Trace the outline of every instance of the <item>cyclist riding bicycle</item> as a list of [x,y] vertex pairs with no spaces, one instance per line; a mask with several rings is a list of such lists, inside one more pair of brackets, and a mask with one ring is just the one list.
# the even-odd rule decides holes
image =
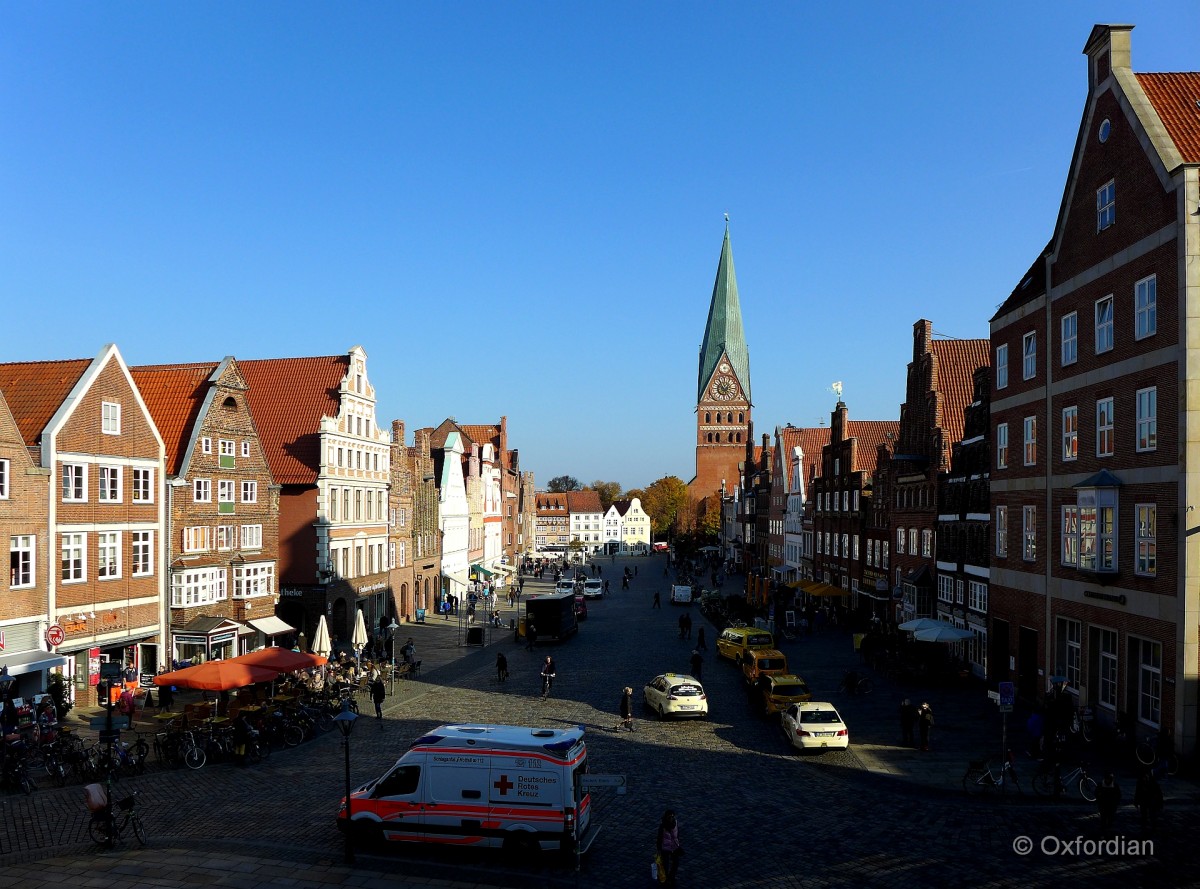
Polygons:
[[542,699],[547,698],[551,690],[556,673],[555,665],[552,656],[547,656],[541,672],[542,680]]

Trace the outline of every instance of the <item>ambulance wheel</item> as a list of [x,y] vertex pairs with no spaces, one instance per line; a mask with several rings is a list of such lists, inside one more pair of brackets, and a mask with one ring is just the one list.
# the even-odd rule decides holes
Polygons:
[[527,862],[538,855],[540,851],[540,844],[530,835],[522,831],[514,831],[507,836],[503,842],[502,851],[514,861],[519,862]]
[[356,842],[367,848],[378,848],[384,845],[384,836],[381,823],[363,819],[352,822]]

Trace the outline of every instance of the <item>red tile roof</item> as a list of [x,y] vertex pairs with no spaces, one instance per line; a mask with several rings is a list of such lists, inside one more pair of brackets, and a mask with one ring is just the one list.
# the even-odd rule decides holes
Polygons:
[[209,363],[131,367],[130,372],[164,441],[166,452],[167,472],[177,477],[186,456],[186,450],[209,386],[207,381],[219,364]]
[[498,454],[500,444],[499,436],[500,431],[498,426],[485,424],[464,424],[459,426],[463,433],[474,443],[481,445],[491,443]]
[[602,506],[598,492],[593,490],[567,492],[567,499],[570,513],[599,513],[603,512]]
[[858,439],[856,451],[856,464],[851,471],[864,471],[871,474],[876,466],[878,445],[895,442],[899,435],[899,419],[882,421],[865,421],[847,420],[846,438],[854,437]]
[[936,360],[936,376],[934,386],[941,396],[941,412],[940,425],[945,433],[945,442],[950,443],[961,441],[963,434],[965,409],[974,399],[974,371],[981,366],[990,366],[990,339],[934,339],[931,344],[931,351]]
[[0,387],[27,446],[40,445],[40,437],[50,420],[94,359],[74,359],[72,360],[11,363],[0,364]]
[[339,387],[349,368],[349,355],[251,360],[239,361],[239,368],[250,387],[247,394],[255,424],[275,482],[282,485],[314,485],[319,474],[320,462],[319,426],[322,416],[337,416],[340,403]]
[[566,493],[559,493],[541,492],[535,494],[536,508],[539,511],[555,511],[564,512],[568,511],[568,503]]
[[823,446],[829,443],[831,430],[827,427],[783,427],[780,431],[780,447],[783,452],[783,462],[786,479],[785,488],[791,484],[791,453],[793,448],[798,447],[802,448],[804,459],[802,468],[803,480],[806,487],[819,472]]
[[1180,73],[1142,73],[1136,74],[1139,83],[1154,107],[1181,156],[1184,163],[1200,163],[1200,82],[1200,72]]

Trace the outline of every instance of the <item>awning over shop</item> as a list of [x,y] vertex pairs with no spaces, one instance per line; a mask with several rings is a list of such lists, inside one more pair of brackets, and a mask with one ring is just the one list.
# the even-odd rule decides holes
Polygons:
[[489,578],[493,576],[494,572],[483,566],[478,564],[471,566],[471,572],[475,573],[478,576],[487,577]]
[[848,596],[850,591],[818,581],[803,581],[801,589],[811,596],[821,597]]
[[516,573],[515,569],[509,566],[501,564],[496,564],[492,566],[492,570],[508,575],[513,575]]
[[64,657],[51,652],[39,650],[27,651],[0,656],[0,666],[6,667],[10,675],[19,675],[37,672],[42,670],[65,665],[68,660]]
[[465,586],[470,585],[472,582],[466,572],[443,572],[442,576],[451,581],[460,585]]
[[297,630],[279,618],[272,615],[267,617],[252,619],[248,621],[251,626],[269,636],[273,636],[288,633],[292,633]]

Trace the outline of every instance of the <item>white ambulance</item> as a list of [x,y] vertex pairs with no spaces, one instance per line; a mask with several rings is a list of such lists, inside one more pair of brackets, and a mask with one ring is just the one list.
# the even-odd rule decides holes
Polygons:
[[[565,730],[498,725],[442,725],[414,742],[408,751],[385,774],[352,792],[350,818],[356,835],[365,839],[480,847],[500,847],[523,856],[541,849],[586,852],[598,831],[591,828],[591,797],[580,783],[588,768],[583,726]],[[346,830],[346,802],[344,798],[338,813],[338,828]]]

